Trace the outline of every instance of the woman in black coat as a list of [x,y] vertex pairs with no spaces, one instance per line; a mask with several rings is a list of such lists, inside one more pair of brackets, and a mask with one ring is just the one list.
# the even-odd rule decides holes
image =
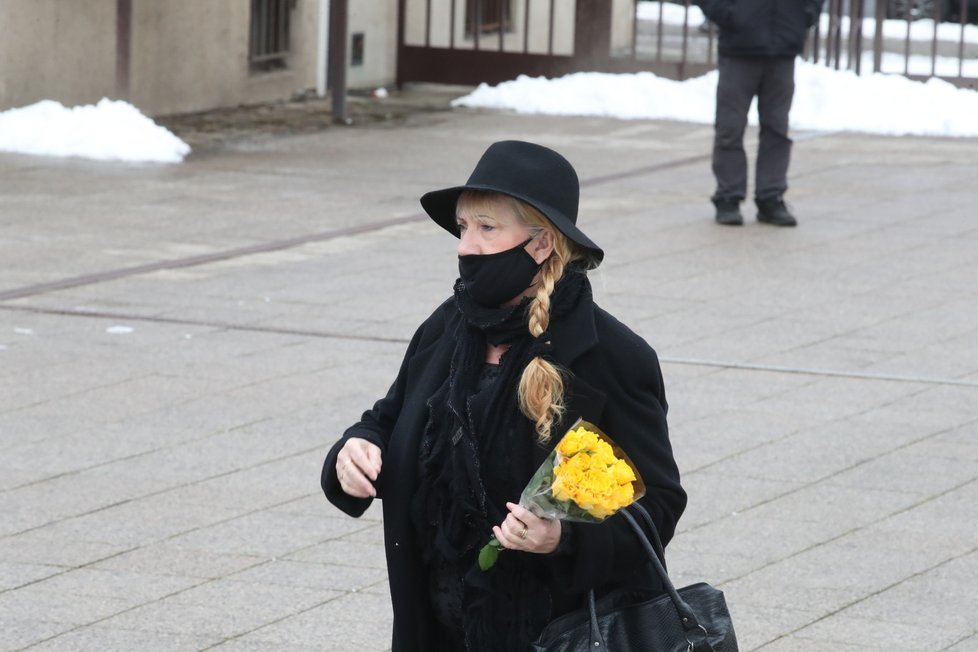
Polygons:
[[[331,449],[323,465],[322,488],[330,501],[350,516],[361,516],[375,497],[383,500],[385,543],[394,616],[393,652],[524,650],[548,621],[581,605],[587,589],[655,585],[644,552],[625,522],[616,515],[597,525],[541,519],[516,504],[525,484],[568,427],[580,417],[599,426],[631,457],[648,489],[641,502],[652,514],[664,542],[670,539],[686,502],[668,437],[664,388],[656,354],[646,342],[593,302],[586,272],[600,264],[604,252],[576,227],[579,187],[576,172],[562,156],[542,145],[505,140],[489,147],[465,185],[427,193],[421,203],[435,222],[459,238],[459,275],[454,297],[439,306],[415,333],[392,388]],[[479,571],[476,556],[492,535],[507,549],[489,571]]]

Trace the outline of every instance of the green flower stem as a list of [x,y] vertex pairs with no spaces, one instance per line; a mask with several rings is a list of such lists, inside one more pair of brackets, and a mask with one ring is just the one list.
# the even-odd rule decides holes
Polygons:
[[482,571],[486,571],[494,565],[498,557],[499,553],[503,548],[500,542],[494,536],[490,540],[480,551],[478,559],[479,566]]

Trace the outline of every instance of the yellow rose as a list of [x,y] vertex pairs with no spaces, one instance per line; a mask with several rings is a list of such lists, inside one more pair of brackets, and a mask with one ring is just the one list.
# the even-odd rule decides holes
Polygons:
[[624,461],[616,457],[612,446],[592,431],[580,427],[568,433],[558,444],[557,451],[562,460],[554,468],[554,478],[552,486],[552,494],[556,500],[573,502],[596,518],[603,519],[634,500],[634,489],[632,484],[636,479],[635,473]]
[[622,460],[617,460],[614,465],[614,472],[615,480],[620,484],[630,483],[636,480],[635,474],[632,468]]

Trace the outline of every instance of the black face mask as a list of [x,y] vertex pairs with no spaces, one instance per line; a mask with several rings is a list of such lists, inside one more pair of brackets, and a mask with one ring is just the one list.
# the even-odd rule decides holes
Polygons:
[[522,243],[508,250],[492,254],[482,254],[459,255],[459,272],[467,293],[479,304],[486,307],[496,308],[519,295],[529,287],[540,266],[524,248],[533,238],[532,236]]

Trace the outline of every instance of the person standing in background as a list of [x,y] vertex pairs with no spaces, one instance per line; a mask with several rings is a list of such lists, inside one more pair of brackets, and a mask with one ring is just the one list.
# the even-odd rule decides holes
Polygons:
[[743,141],[749,108],[754,97],[758,98],[760,130],[756,165],[754,194],[758,221],[777,226],[795,226],[797,221],[784,202],[792,141],[788,135],[788,118],[794,92],[794,59],[802,52],[809,29],[818,18],[824,0],[695,0],[707,18],[719,28],[718,53],[718,80],[712,169],[716,180],[716,189],[711,199],[716,208],[716,223],[736,227],[744,223],[739,204],[746,198],[747,162]]

